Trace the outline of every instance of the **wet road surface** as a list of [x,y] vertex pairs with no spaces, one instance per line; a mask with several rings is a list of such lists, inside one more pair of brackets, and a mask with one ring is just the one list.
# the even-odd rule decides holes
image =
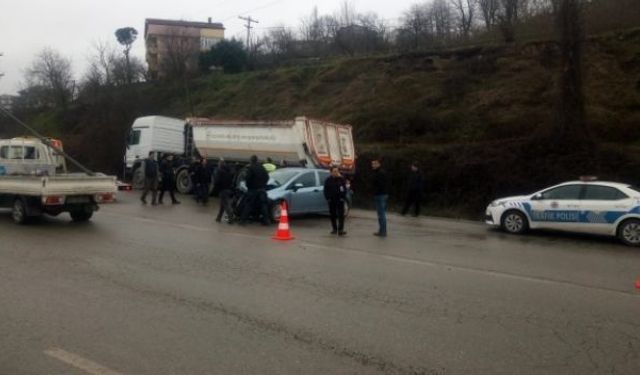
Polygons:
[[283,244],[270,239],[276,228],[253,225],[242,227],[214,223],[215,200],[207,207],[197,206],[186,196],[181,206],[141,206],[135,193],[120,193],[119,203],[104,206],[89,224],[72,224],[67,215],[41,220],[27,226],[15,226],[7,213],[0,214],[0,374],[512,374],[640,374],[640,293],[633,286],[640,273],[640,249],[628,248],[606,238],[539,233],[520,237],[509,236],[472,222],[391,216],[386,240],[371,236],[377,227],[373,213],[356,210],[348,221],[346,238],[331,237],[326,217],[291,218],[294,241]]

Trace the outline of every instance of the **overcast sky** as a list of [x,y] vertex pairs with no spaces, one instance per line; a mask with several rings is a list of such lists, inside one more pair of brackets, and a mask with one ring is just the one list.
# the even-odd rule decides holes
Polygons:
[[[0,53],[4,54],[0,59],[0,72],[5,74],[0,80],[0,94],[14,94],[19,90],[25,68],[29,66],[36,54],[45,47],[50,47],[72,59],[74,73],[79,78],[86,68],[88,58],[92,52],[92,44],[98,40],[116,42],[114,32],[117,28],[129,26],[138,29],[139,37],[134,46],[133,53],[144,61],[144,19],[149,18],[178,19],[193,21],[206,21],[209,16],[216,22],[222,22],[226,28],[226,37],[244,37],[243,21],[238,19],[238,15],[250,15],[261,22],[256,26],[258,33],[265,32],[264,28],[284,24],[298,28],[301,18],[308,15],[316,5],[320,14],[333,14],[344,0],[185,0],[181,1],[149,0],[5,0],[0,11]],[[351,0],[358,12],[374,12],[395,25],[402,12],[420,0]]]

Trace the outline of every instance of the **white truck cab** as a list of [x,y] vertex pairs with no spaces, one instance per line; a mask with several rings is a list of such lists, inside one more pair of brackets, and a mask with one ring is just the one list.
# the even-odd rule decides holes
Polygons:
[[[22,137],[4,140],[0,140],[0,175],[23,175],[27,174],[40,175],[54,175],[57,169],[66,169],[65,161],[63,156],[59,155],[52,149],[48,147],[36,138]],[[59,148],[62,147],[61,142],[52,139],[51,142]]]

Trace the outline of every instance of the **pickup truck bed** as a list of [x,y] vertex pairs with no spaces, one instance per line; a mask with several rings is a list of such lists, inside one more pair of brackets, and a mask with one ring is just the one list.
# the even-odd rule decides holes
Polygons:
[[19,224],[25,223],[29,218],[46,214],[56,216],[64,212],[69,212],[74,221],[86,221],[90,219],[94,211],[99,210],[98,203],[113,202],[117,190],[116,177],[99,174],[94,176],[82,174],[61,174],[52,176],[14,175],[0,176],[0,207],[11,208],[14,221]]

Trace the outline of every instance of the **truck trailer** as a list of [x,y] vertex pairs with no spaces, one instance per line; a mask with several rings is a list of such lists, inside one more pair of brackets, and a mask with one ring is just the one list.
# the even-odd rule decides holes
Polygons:
[[159,156],[172,155],[176,156],[176,190],[182,193],[188,193],[191,189],[188,167],[193,157],[203,157],[214,163],[222,158],[228,162],[247,164],[251,156],[255,155],[263,161],[269,158],[281,166],[298,166],[327,169],[332,166],[338,166],[343,173],[351,174],[355,172],[355,152],[351,126],[316,120],[305,117],[299,117],[289,121],[265,121],[223,120],[203,118],[189,118],[184,120],[160,116],[149,116],[136,119],[132,126],[125,158],[127,172],[132,175],[134,186],[141,187],[143,180],[143,161],[151,152]]

